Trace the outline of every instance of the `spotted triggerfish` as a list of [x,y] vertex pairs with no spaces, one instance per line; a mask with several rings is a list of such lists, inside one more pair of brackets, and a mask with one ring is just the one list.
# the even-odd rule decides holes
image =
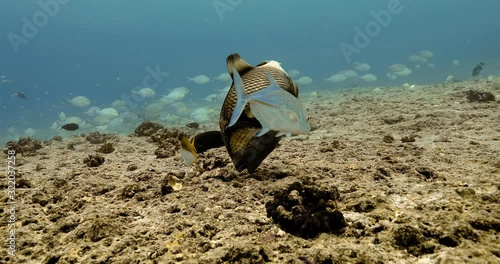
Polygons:
[[271,84],[269,87],[253,93],[251,95],[247,95],[244,89],[243,82],[237,71],[233,68],[233,76],[237,99],[236,105],[231,117],[228,127],[233,126],[241,115],[248,103],[252,115],[260,122],[262,129],[255,135],[259,137],[271,130],[278,131],[277,137],[285,135],[289,138],[292,134],[307,134],[310,130],[310,126],[307,120],[306,113],[300,101],[294,96],[288,92],[280,88],[272,76],[268,73],[267,76]]
[[[236,53],[228,56],[226,60],[227,68],[229,75],[233,78],[233,82],[223,103],[220,115],[219,122],[220,131],[210,131],[195,135],[190,141],[185,135],[181,136],[181,150],[183,160],[186,165],[191,165],[196,161],[197,153],[201,153],[209,149],[219,147],[225,146],[227,151],[237,170],[240,172],[246,169],[249,173],[253,173],[260,165],[263,161],[277,146],[282,137],[276,136],[280,133],[287,132],[295,133],[290,128],[284,129],[273,130],[274,125],[270,125],[271,130],[264,132],[259,136],[255,136],[265,128],[256,117],[260,114],[255,115],[250,106],[245,108],[236,121],[229,125],[232,116],[237,102],[237,97],[235,83],[237,76],[240,76],[244,92],[249,95],[273,86],[279,87],[296,98],[298,95],[298,86],[287,74],[281,67],[279,62],[275,61],[265,61],[255,66],[249,64]],[[269,75],[274,80],[275,84],[272,84]],[[263,123],[269,125],[268,121],[261,120]],[[272,89],[265,92],[272,92]]]

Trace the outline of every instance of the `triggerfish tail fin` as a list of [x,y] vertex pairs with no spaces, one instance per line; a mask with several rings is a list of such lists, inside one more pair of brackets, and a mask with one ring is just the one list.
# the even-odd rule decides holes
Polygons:
[[198,155],[194,146],[194,138],[190,141],[186,135],[184,134],[180,134],[179,136],[180,144],[181,142],[180,152],[183,162],[185,166],[192,166],[197,161]]
[[233,67],[232,69],[233,73],[233,80],[236,94],[237,98],[236,104],[231,117],[228,127],[232,126],[236,123],[244,109],[247,103],[247,98],[248,96],[245,91],[243,84],[243,82],[237,70]]

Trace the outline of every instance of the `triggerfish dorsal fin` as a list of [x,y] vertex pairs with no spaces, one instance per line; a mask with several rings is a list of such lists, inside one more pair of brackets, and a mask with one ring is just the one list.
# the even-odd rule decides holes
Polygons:
[[228,72],[232,77],[233,75],[233,68],[239,73],[241,73],[249,70],[255,67],[253,67],[242,58],[240,56],[237,52],[233,54],[229,55],[226,60],[227,68]]
[[281,88],[277,83],[275,79],[273,78],[271,74],[267,73],[266,74],[270,82],[270,86],[272,87],[276,87]]

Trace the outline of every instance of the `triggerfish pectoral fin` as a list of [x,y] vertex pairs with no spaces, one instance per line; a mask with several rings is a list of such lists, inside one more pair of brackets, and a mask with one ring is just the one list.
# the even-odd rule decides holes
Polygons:
[[270,131],[270,128],[268,127],[263,126],[261,130],[256,134],[256,137],[259,137],[265,134]]
[[238,72],[235,68],[232,68],[233,78],[235,89],[235,90],[237,97],[237,101],[229,122],[228,127],[232,126],[236,123],[244,109],[247,103],[247,100],[248,96],[245,91],[244,87],[243,82]]

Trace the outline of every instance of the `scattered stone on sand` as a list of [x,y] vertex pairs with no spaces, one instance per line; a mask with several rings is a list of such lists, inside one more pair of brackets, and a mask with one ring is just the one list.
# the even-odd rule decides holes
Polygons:
[[495,95],[490,92],[485,92],[473,90],[470,90],[465,92],[467,99],[470,102],[488,102],[495,101]]
[[274,194],[274,199],[266,203],[266,209],[268,216],[272,218],[284,230],[292,234],[305,238],[312,238],[323,232],[336,232],[340,233],[346,225],[343,215],[336,207],[336,202],[339,198],[339,192],[335,186],[324,186],[304,185],[300,182],[295,182],[283,190],[276,191]]
[[88,157],[84,158],[83,162],[89,167],[97,167],[101,165],[105,160],[105,158],[101,156],[96,154],[97,155],[89,155]]
[[399,115],[401,116],[396,117],[392,117],[383,119],[384,123],[387,124],[391,124],[389,125],[395,124],[401,122],[405,120],[403,116]]
[[391,170],[387,168],[385,168],[379,167],[381,168],[377,168],[375,173],[374,174],[374,178],[375,180],[386,179],[391,177]]
[[3,150],[4,154],[7,154],[9,150],[14,150],[16,154],[21,154],[25,156],[32,156],[37,155],[37,150],[41,149],[43,146],[41,141],[34,139],[31,137],[22,137],[17,141],[11,141],[7,142]]
[[108,154],[113,152],[115,149],[112,143],[107,142],[97,148],[96,151],[97,152]]
[[161,184],[161,194],[164,195],[177,191],[181,190],[183,185],[181,180],[176,176],[172,173],[169,173],[162,179]]
[[133,171],[137,169],[139,167],[135,164],[129,164],[127,167],[127,171]]
[[475,190],[469,187],[463,187],[455,189],[456,193],[461,196],[461,197],[466,198],[474,197],[476,193]]

